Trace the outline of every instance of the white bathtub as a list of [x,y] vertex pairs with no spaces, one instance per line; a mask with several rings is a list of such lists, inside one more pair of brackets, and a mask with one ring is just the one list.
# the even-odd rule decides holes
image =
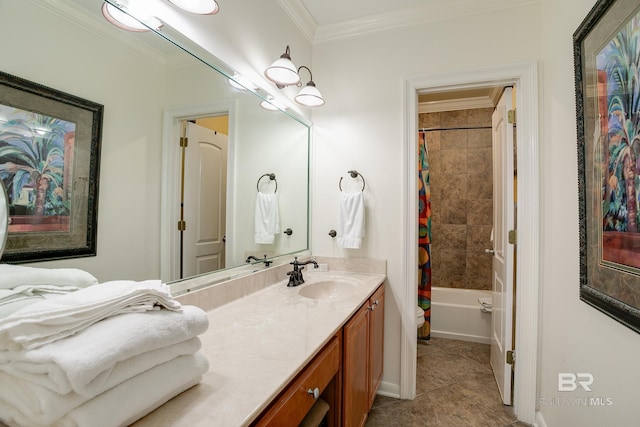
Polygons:
[[431,316],[431,336],[490,344],[491,318],[491,313],[482,312],[477,298],[491,298],[491,291],[432,287]]

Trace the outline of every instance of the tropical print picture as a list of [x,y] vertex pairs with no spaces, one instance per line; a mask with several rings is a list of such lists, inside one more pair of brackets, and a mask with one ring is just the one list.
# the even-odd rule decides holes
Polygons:
[[11,222],[9,229],[10,233],[33,232],[68,232],[70,228],[71,190],[73,157],[75,137],[75,123],[10,106],[0,104],[0,176],[8,193]]

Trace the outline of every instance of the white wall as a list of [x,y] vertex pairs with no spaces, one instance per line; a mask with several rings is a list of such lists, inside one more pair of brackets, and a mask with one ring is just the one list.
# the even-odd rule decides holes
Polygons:
[[[507,64],[540,59],[539,39],[540,17],[539,6],[533,5],[404,28],[314,45],[313,65],[314,79],[327,101],[326,105],[312,112],[315,130],[312,205],[312,253],[318,255],[387,259],[389,285],[385,326],[385,359],[383,389],[390,394],[398,390],[400,378],[400,334],[404,332],[401,325],[400,300],[408,284],[402,281],[402,203],[403,91],[403,78],[411,75],[451,70],[457,71],[499,64]],[[367,185],[365,192],[367,214],[366,236],[360,250],[341,250],[326,233],[336,226],[339,178],[351,179],[345,172],[355,168],[364,175]]]

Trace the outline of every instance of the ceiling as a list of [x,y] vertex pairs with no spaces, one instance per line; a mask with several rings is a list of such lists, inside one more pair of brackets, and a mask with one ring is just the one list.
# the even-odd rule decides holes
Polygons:
[[379,14],[389,13],[394,11],[420,7],[427,2],[424,0],[351,0],[346,1],[342,0],[300,0],[318,25],[324,25],[335,24],[340,22],[354,20]]

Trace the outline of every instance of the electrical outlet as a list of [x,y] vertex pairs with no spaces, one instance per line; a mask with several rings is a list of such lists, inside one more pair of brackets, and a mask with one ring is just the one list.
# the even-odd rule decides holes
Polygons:
[[329,270],[328,264],[319,264],[318,263],[319,267],[317,271],[321,272],[325,272]]

